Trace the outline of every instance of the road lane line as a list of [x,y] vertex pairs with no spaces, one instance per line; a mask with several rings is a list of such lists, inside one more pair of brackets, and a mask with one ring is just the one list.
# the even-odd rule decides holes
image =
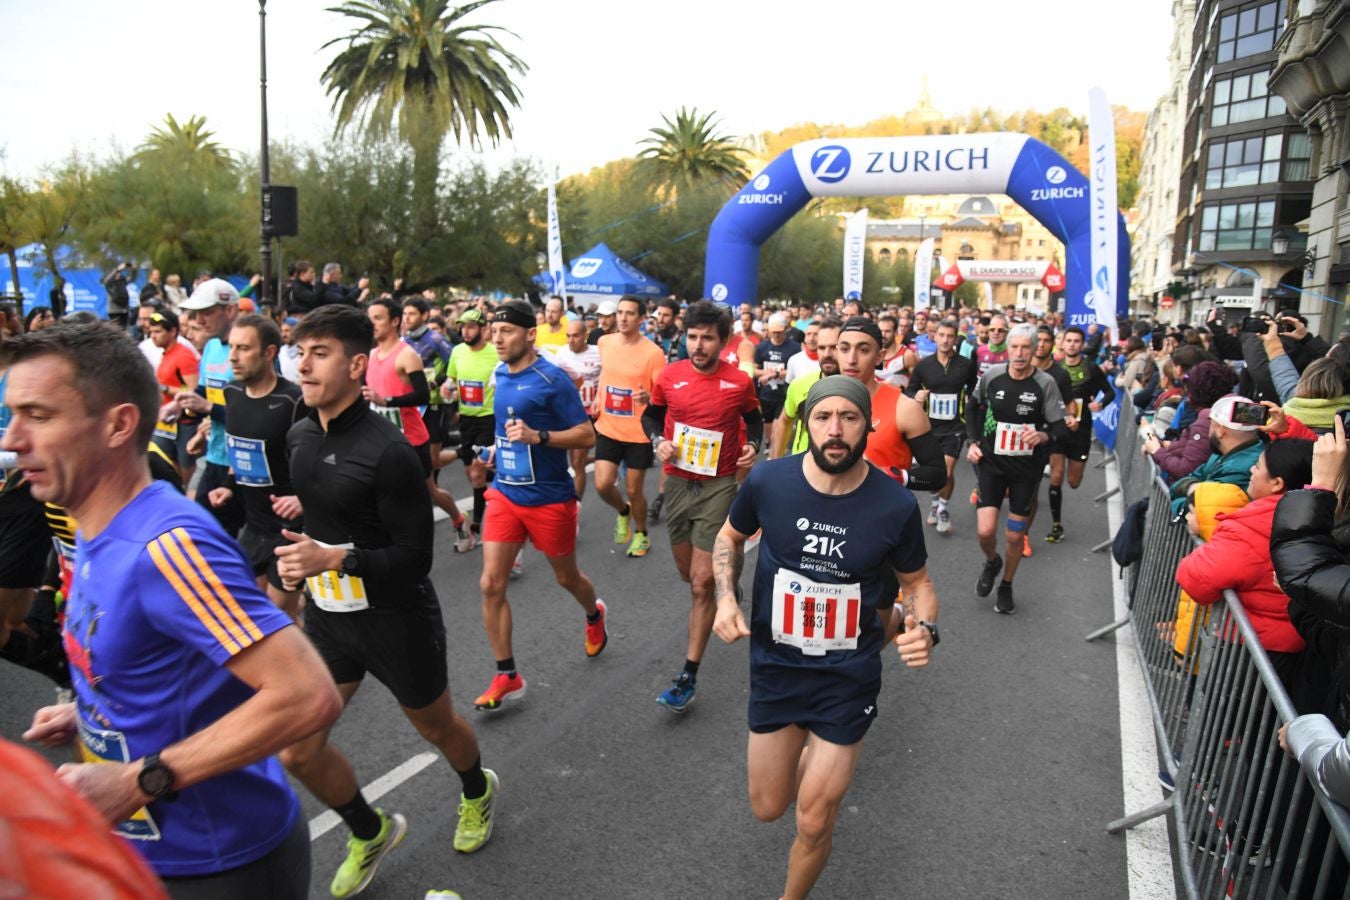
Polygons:
[[[425,752],[411,758],[363,788],[361,793],[368,802],[373,802],[419,773],[441,758],[439,753]],[[341,819],[336,812],[329,810],[311,819],[308,823],[311,843],[341,823]]]

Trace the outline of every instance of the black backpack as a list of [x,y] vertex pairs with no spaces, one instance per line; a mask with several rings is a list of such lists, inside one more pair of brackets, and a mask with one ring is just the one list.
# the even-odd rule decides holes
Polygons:
[[1150,499],[1146,497],[1131,504],[1125,509],[1120,527],[1112,540],[1112,555],[1117,564],[1122,567],[1127,567],[1139,561],[1142,556],[1145,519]]

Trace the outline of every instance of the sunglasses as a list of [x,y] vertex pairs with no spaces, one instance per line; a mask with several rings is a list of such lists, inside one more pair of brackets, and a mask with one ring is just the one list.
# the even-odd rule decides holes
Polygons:
[[992,332],[1005,333],[1009,330],[1005,328],[999,328],[991,327],[989,330]]

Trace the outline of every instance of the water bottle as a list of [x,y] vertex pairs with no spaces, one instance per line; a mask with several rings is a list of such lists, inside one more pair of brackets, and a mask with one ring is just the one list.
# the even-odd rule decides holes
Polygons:
[[18,459],[17,453],[12,451],[0,451],[0,469],[12,469],[17,467]]
[[489,462],[492,456],[493,447],[489,446],[471,445],[474,452],[479,460],[485,463]]

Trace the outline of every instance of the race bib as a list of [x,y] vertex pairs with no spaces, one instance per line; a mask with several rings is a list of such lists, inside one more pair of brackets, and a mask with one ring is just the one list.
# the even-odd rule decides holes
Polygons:
[[[80,761],[88,764],[130,763],[132,759],[125,735],[117,731],[95,728],[78,715],[79,749]],[[159,827],[146,808],[141,807],[126,820],[118,824],[116,830],[122,837],[130,840],[157,841],[162,837]]]
[[[334,569],[306,578],[306,585],[311,596],[317,606],[324,611],[334,613],[346,613],[364,610],[370,608],[363,579],[358,576],[348,575]],[[355,546],[351,543],[332,545],[315,541],[320,547],[350,549]]]
[[632,417],[634,413],[634,403],[633,390],[629,388],[621,388],[606,384],[605,410],[609,415],[624,417]]
[[712,477],[717,475],[718,464],[723,436],[721,432],[699,428],[676,422],[674,426],[673,439],[676,449],[672,463],[678,468],[691,473]]
[[784,383],[784,378],[786,370],[786,364],[779,362],[766,362],[763,367],[766,372],[773,373],[769,383],[770,385],[780,385]]
[[508,441],[504,436],[496,436],[495,440],[496,450],[495,455],[496,479],[507,485],[529,485],[535,483],[531,447],[526,444]]
[[268,487],[274,484],[266,454],[266,441],[262,439],[241,438],[226,433],[227,451],[237,484],[252,487]]
[[157,420],[154,431],[154,436],[160,437],[170,441],[176,441],[178,427],[176,422],[165,422],[161,420]]
[[379,415],[401,429],[403,425],[401,412],[399,408],[395,407],[376,405],[372,403],[370,408]]
[[598,387],[598,381],[592,380],[584,380],[579,389],[580,398],[584,406],[589,409],[594,402],[597,395]]
[[464,380],[459,382],[459,403],[462,408],[480,409],[484,407],[485,389],[483,381],[474,381]]
[[223,406],[226,402],[224,391],[224,387],[228,382],[224,380],[209,378],[205,382],[204,389],[206,399],[214,405],[219,405]]
[[1011,456],[1028,456],[1033,454],[1034,448],[1027,443],[1030,434],[1026,431],[1027,426],[1021,423],[1012,423],[998,422],[994,438],[994,451],[996,455]]
[[1083,414],[1084,402],[1080,397],[1076,399],[1070,399],[1067,403],[1066,415],[1081,419]]
[[930,419],[947,421],[954,420],[958,415],[959,395],[955,394],[929,394],[928,401],[928,414]]
[[774,642],[798,647],[804,655],[821,656],[832,650],[857,649],[861,604],[860,584],[824,584],[811,581],[794,572],[780,568],[774,579],[772,635]]

